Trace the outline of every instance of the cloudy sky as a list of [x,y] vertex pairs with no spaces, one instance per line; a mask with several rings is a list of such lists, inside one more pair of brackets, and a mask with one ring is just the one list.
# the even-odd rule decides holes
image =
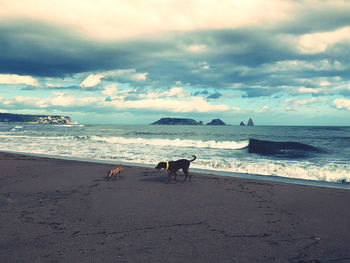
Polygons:
[[237,124],[251,117],[257,125],[350,125],[350,1],[342,0],[219,0],[50,0],[0,0],[0,112],[68,115],[80,123],[150,123],[162,117],[188,117],[207,122],[214,118],[220,118],[230,124]]

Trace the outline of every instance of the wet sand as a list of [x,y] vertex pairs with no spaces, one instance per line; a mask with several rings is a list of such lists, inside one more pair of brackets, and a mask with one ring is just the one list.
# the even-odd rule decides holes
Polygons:
[[[192,182],[166,184],[167,178],[164,171],[126,165],[121,179],[106,180],[107,170],[118,165],[61,160],[0,152],[0,262],[350,262],[350,191],[346,190],[289,184],[284,183],[198,174],[193,174]],[[177,176],[182,181],[184,176]]]

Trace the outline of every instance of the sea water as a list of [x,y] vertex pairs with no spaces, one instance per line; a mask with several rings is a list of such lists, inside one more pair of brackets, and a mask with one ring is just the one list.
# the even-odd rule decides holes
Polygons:
[[[58,157],[81,158],[103,161],[126,162],[141,164],[148,166],[154,166],[161,161],[177,160],[182,158],[191,159],[194,154],[198,158],[191,164],[191,168],[197,168],[224,174],[235,173],[252,174],[319,181],[350,183],[350,127],[309,127],[269,126],[187,126],[155,125],[56,125],[34,124],[2,124],[0,126],[0,150]],[[250,152],[250,139],[257,139],[263,141],[265,151]],[[283,144],[277,144],[277,151],[273,142],[290,142],[291,149]],[[314,147],[317,151],[312,151],[307,148],[299,147],[299,143]],[[270,147],[273,151],[266,151]]]

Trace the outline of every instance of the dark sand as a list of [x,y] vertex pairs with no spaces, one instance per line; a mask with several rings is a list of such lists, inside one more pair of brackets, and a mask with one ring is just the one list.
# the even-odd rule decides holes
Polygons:
[[167,183],[166,173],[147,168],[125,166],[123,176],[120,180],[106,180],[107,170],[115,167],[108,164],[77,162],[4,153],[0,153],[0,262],[350,262],[350,190],[344,190],[197,174],[193,174],[192,183]]

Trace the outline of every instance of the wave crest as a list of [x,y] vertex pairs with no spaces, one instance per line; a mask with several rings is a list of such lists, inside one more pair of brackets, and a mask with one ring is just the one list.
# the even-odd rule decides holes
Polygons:
[[114,137],[107,137],[91,136],[90,140],[118,144],[137,144],[157,146],[182,147],[204,148],[219,149],[229,149],[236,150],[246,148],[248,145],[249,141],[245,140],[246,141],[216,141],[212,140],[208,141],[197,140],[175,139],[152,139],[136,138]]

